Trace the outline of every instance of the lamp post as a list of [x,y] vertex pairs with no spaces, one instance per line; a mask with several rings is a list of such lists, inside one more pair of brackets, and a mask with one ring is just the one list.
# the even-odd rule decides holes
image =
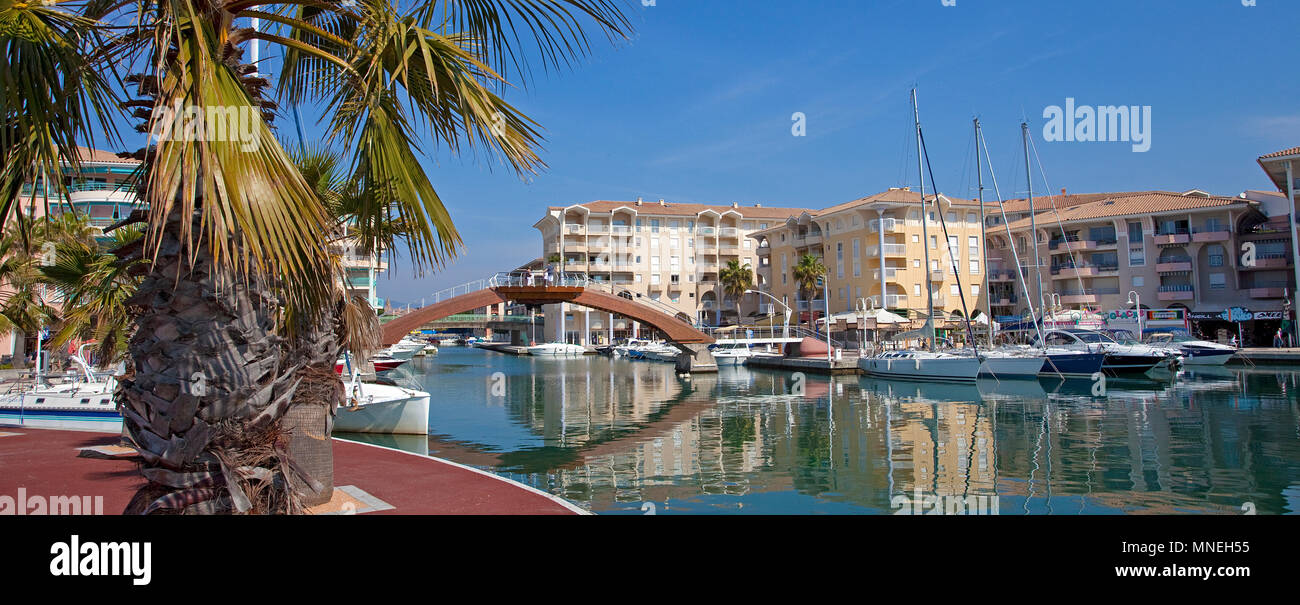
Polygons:
[[1143,339],[1143,334],[1142,309],[1140,303],[1140,295],[1135,291],[1130,291],[1128,294],[1128,304],[1134,304],[1137,313],[1138,331],[1139,329],[1138,338],[1139,342]]
[[759,290],[751,290],[745,290],[745,294],[759,294],[770,298],[785,309],[783,331],[783,338],[789,338],[789,320],[792,314],[791,308],[779,299],[769,293]]

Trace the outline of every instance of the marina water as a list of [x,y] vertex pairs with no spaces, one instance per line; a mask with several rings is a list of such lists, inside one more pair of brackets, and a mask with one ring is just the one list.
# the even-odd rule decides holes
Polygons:
[[[746,513],[773,514],[952,512],[968,502],[998,514],[1084,514],[1151,513],[1281,514],[1300,512],[1300,374],[1288,368],[1214,368],[1189,370],[1176,379],[1109,379],[1102,397],[1095,396],[1097,385],[1087,380],[986,381],[965,385],[880,380],[856,375],[835,377],[735,367],[682,379],[669,364],[591,356],[563,359],[511,356],[472,348],[446,347],[435,357],[417,359],[392,373],[397,381],[431,392],[429,454],[490,471],[553,493],[600,514]],[[338,435],[425,453],[424,436]]]

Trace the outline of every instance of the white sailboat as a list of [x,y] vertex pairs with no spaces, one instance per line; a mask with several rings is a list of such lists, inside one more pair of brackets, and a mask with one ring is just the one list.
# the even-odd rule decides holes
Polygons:
[[56,385],[46,384],[38,372],[32,384],[18,385],[12,391],[0,396],[0,425],[11,425],[58,429],[118,432],[122,431],[122,417],[113,399],[116,383],[115,377],[97,375],[85,360],[85,349],[94,342],[80,346],[77,354],[70,357],[77,369],[71,382]]
[[[935,350],[933,281],[927,280],[928,304],[927,320],[921,331],[929,346],[929,351],[888,351],[858,360],[858,367],[868,374],[898,378],[949,381],[974,381],[980,373],[983,360],[977,348],[968,352],[940,352]],[[926,157],[915,88],[912,90],[912,100],[917,141],[917,152],[923,236],[921,241],[929,241],[926,207],[924,162]],[[926,267],[930,267],[929,248],[923,245]],[[936,185],[934,205],[938,206],[940,197]],[[940,209],[936,213],[942,222],[944,214]],[[946,221],[942,223],[946,233]]]

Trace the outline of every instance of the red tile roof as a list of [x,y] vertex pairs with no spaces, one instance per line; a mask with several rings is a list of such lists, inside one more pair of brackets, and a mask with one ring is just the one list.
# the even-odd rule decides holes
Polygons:
[[1273,158],[1292,155],[1300,155],[1300,147],[1294,147],[1292,148],[1286,149],[1264,155],[1259,158],[1260,160]]
[[[619,201],[599,200],[578,205],[594,213],[605,214],[621,207],[633,208],[640,214],[663,216],[695,216],[708,210],[720,214],[728,212],[736,212],[748,219],[783,219],[813,210],[801,208],[783,208],[779,207],[731,205],[712,205],[688,203],[667,202],[662,207],[658,202],[643,201],[639,207],[635,201]],[[567,207],[553,206],[549,210],[562,210]]]
[[78,158],[81,162],[114,163],[135,165],[141,162],[135,159],[119,157],[117,153],[113,152],[90,148],[82,146],[77,146]]
[[[1252,201],[1235,197],[1215,196],[1206,197],[1165,192],[1134,192],[1123,194],[1106,194],[1102,198],[1068,207],[1061,207],[1058,203],[1057,212],[1062,223],[1093,220],[1119,216],[1142,215],[1173,211],[1233,206],[1250,206]],[[1041,222],[1045,219],[1054,223],[1058,217],[1049,209],[1044,212],[1037,212],[1035,219]],[[1010,230],[1017,230],[1029,227],[1030,219],[1026,218],[1010,223]]]

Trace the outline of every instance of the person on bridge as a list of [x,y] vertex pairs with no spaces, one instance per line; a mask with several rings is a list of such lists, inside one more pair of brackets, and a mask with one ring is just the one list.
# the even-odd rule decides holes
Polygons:
[[534,285],[534,279],[533,272],[530,270],[525,273],[525,285],[530,287]]
[[547,286],[551,286],[554,280],[554,275],[555,269],[553,264],[548,264],[545,275],[545,281]]

